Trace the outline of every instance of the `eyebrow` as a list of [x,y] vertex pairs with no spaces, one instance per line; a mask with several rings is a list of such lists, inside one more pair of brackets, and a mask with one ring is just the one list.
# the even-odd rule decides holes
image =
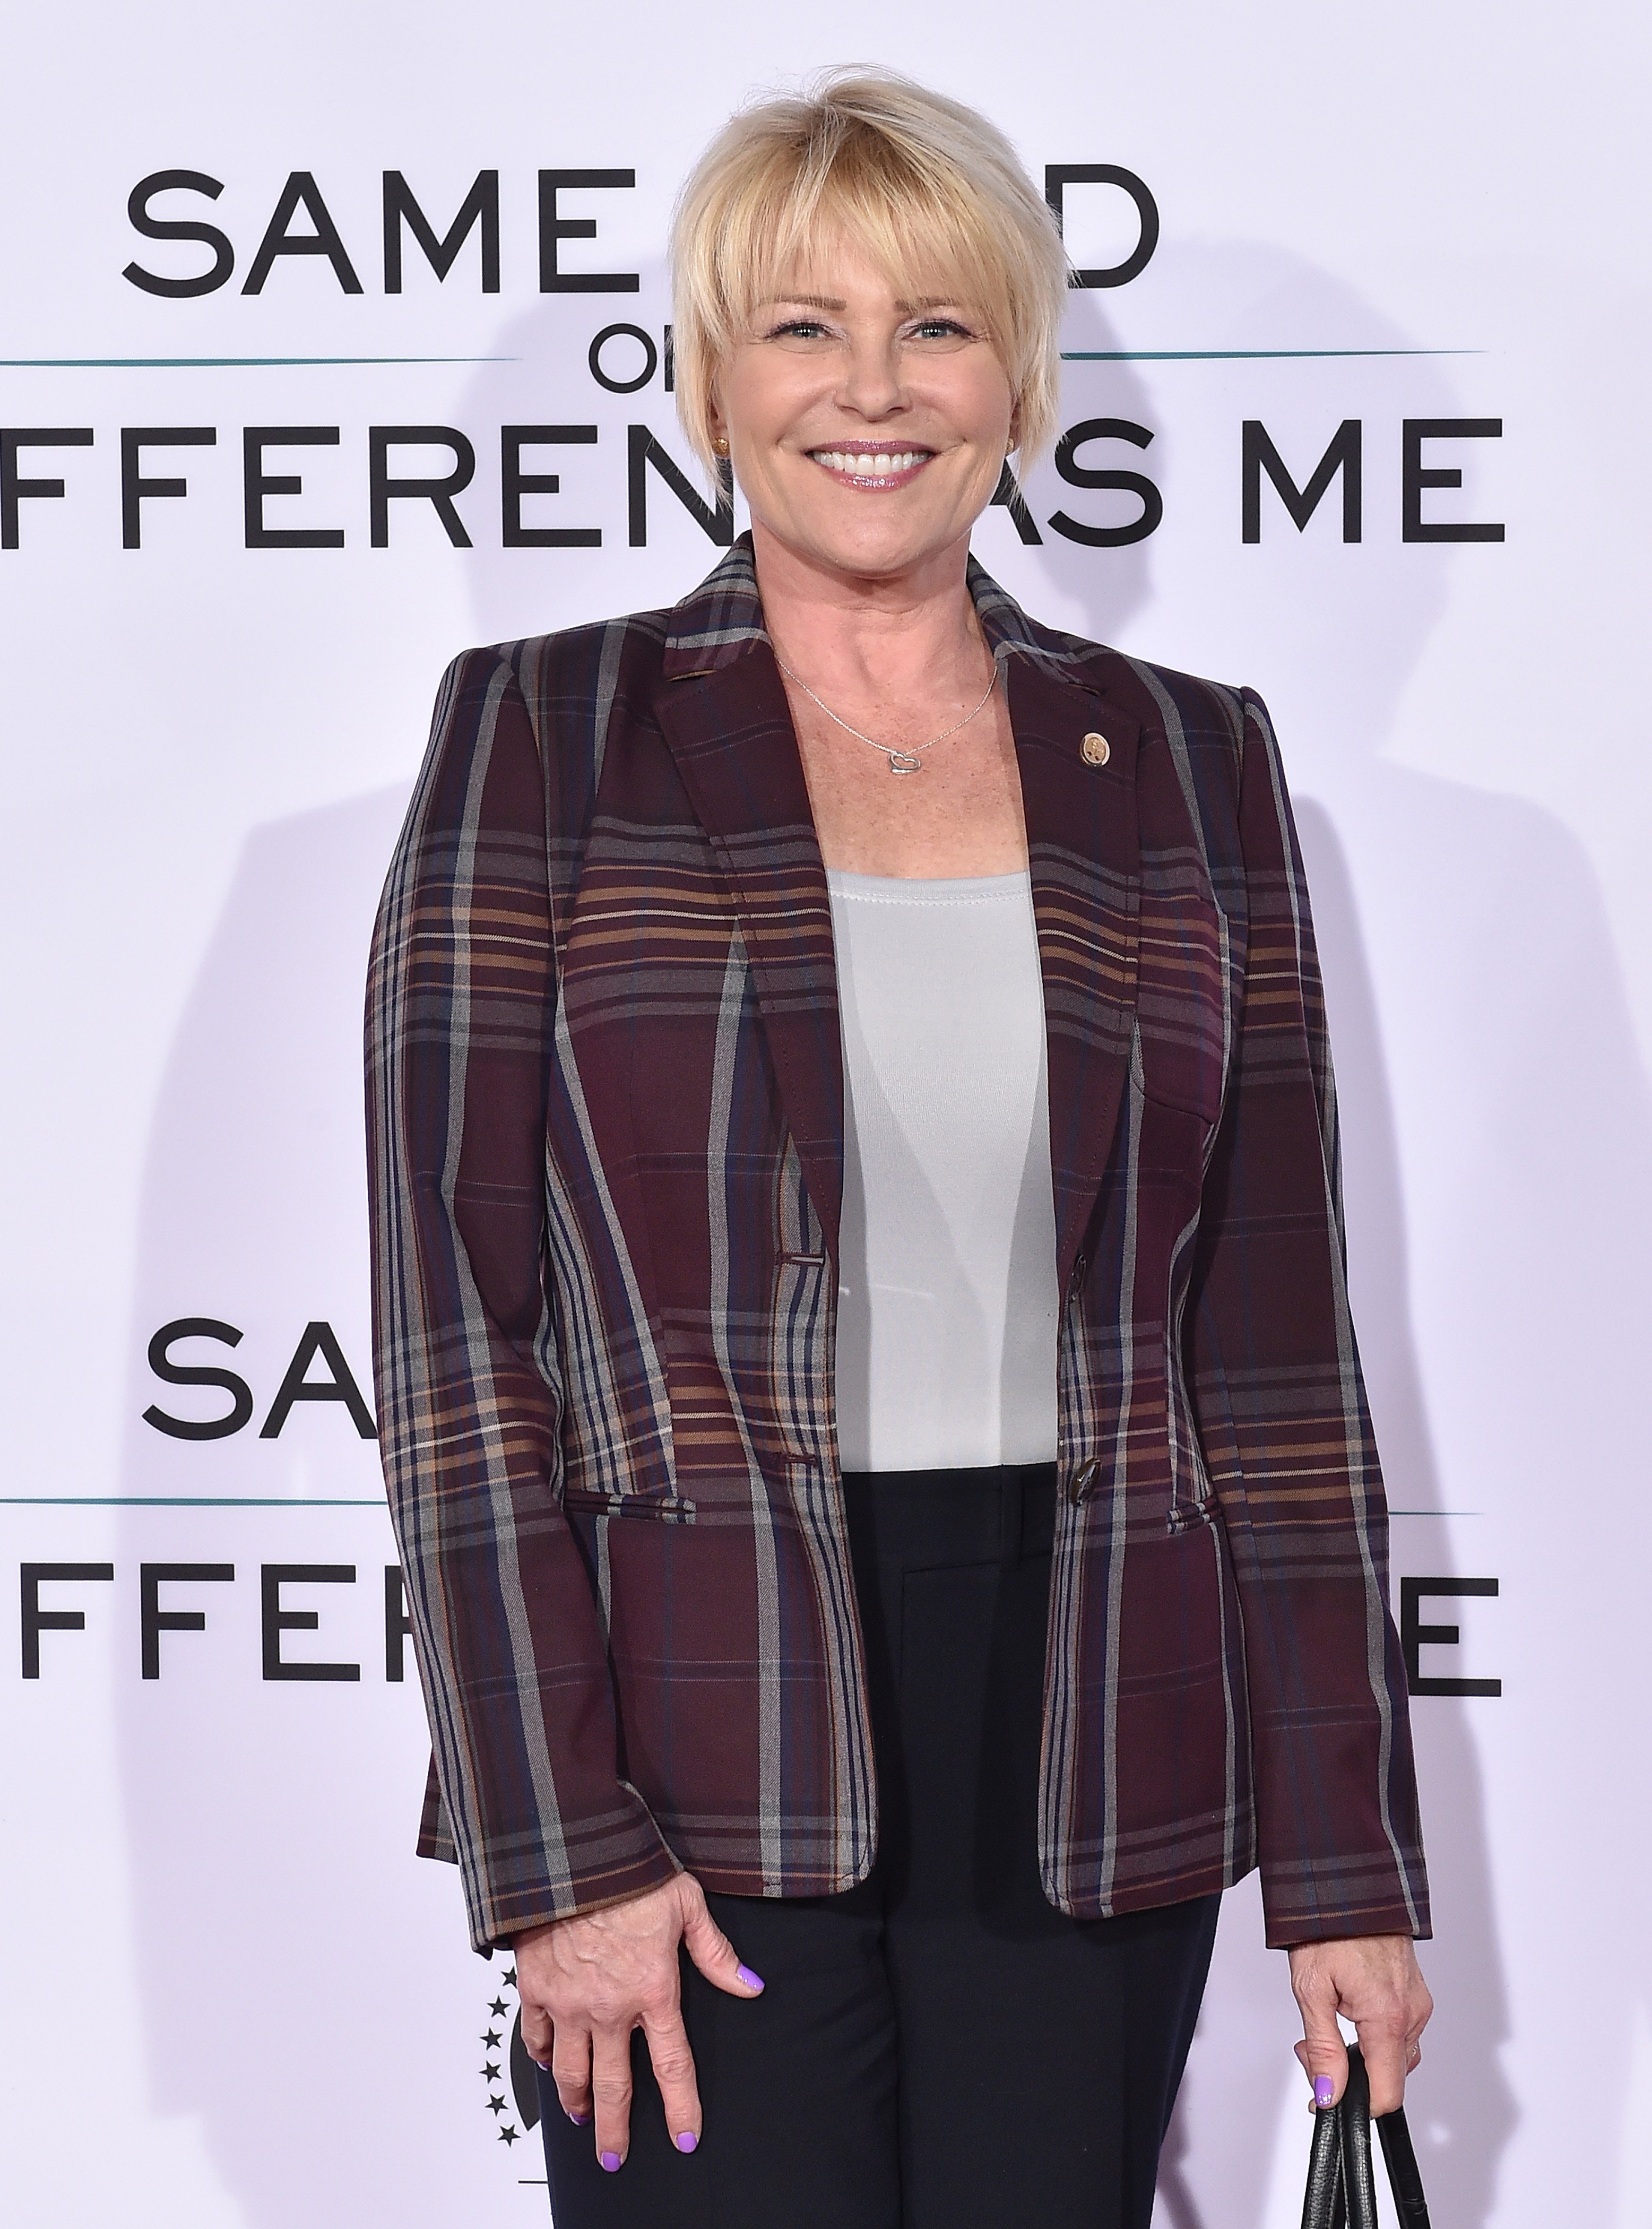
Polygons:
[[[786,305],[806,306],[836,312],[841,312],[847,305],[843,299],[814,294],[786,292],[768,298],[757,307]],[[916,314],[941,308],[961,309],[966,305],[955,296],[942,295],[910,300],[897,297],[894,306],[903,314]]]

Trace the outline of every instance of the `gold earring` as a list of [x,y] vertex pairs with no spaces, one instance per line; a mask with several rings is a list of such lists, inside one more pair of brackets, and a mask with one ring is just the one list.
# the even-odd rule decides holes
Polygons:
[[727,458],[730,453],[730,443],[726,437],[719,435],[713,437],[711,445],[715,453],[720,457]]

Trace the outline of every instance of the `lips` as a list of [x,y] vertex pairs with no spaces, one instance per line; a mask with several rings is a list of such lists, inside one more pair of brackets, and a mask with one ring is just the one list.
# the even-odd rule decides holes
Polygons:
[[820,448],[808,452],[813,461],[827,471],[860,485],[889,485],[910,478],[933,459],[933,451],[914,448],[863,450]]

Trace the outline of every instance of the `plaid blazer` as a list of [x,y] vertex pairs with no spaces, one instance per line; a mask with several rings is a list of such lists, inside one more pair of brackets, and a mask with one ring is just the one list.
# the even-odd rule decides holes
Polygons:
[[[830,907],[797,747],[744,541],[678,607],[465,654],[449,669],[375,932],[367,1044],[377,1391],[383,1455],[435,1753],[422,1849],[458,1857],[478,1947],[692,1870],[708,1888],[775,1897],[839,1892],[866,1876],[877,1843],[876,1785],[834,1432],[833,1338],[844,1110]],[[1103,1916],[1214,1892],[1261,1863],[1270,1942],[1429,1929],[1404,1674],[1386,1599],[1386,1513],[1347,1301],[1332,1078],[1303,875],[1274,738],[1259,700],[1042,628],[974,564],[970,593],[1005,678],[1022,781],[1045,999],[1059,1285],[1058,1505],[1046,1672],[1039,1831],[1045,1892],[1070,1915]],[[1098,768],[1080,750],[1090,732],[1111,746]]]

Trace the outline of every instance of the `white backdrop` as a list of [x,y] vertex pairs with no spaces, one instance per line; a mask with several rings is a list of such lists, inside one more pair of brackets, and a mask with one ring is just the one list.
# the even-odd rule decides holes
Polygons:
[[[587,350],[602,328],[635,324],[659,343],[671,196],[708,132],[746,87],[836,61],[872,59],[984,105],[1013,134],[1037,177],[1051,164],[1122,164],[1147,184],[1163,219],[1157,252],[1128,285],[1074,292],[1064,424],[1109,418],[1153,435],[1081,449],[1080,464],[1146,472],[1163,497],[1148,539],[1097,549],[1047,524],[1129,517],[1135,499],[1070,484],[1046,464],[1026,496],[1039,541],[992,511],[976,538],[986,563],[1041,616],[1269,698],[1300,804],[1344,1093],[1353,1283],[1396,1518],[1397,1575],[1495,1581],[1498,1591],[1419,1595],[1424,1678],[1501,1682],[1414,1704],[1439,1937],[1427,1959],[1440,2007],[1413,2103],[1439,2229],[1652,2224],[1652,2024],[1643,1887],[1651,883],[1641,562],[1647,504],[1646,15],[1628,4],[839,4],[820,31],[769,7],[217,6],[60,1],[13,15],[0,234],[0,427],[92,432],[91,445],[16,446],[16,546],[3,549],[7,1089],[0,2187],[7,2219],[87,2229],[479,2229],[544,2218],[507,2048],[511,1986],[466,1947],[455,1877],[409,1854],[426,1753],[416,1685],[387,1678],[384,1571],[392,1552],[374,1451],[342,1398],[277,1402],[303,1344],[321,1386],[368,1370],[357,1012],[372,909],[444,663],[459,647],[676,598],[716,553],[651,465],[640,546],[628,516],[627,427],[644,426],[684,466],[659,372],[633,393],[598,384]],[[1308,2130],[1283,1959],[1261,1949],[1253,1885],[1231,1897],[1159,2213],[1172,2229],[1288,2229],[1298,2210]],[[373,547],[370,427],[456,428],[474,446],[455,549],[428,501],[394,499]],[[1339,482],[1300,531],[1264,478],[1257,541],[1243,540],[1242,425],[1259,420],[1299,485],[1348,420],[1364,468],[1360,539],[1345,540]],[[481,172],[498,171],[498,292],[485,292],[479,226],[441,280],[409,234],[402,292],[387,292],[383,176],[399,170],[440,236]],[[152,216],[217,227],[234,272],[212,292],[157,295],[123,275],[210,273],[211,243],[140,236],[127,198],[142,179],[190,170],[219,183],[146,203]],[[595,441],[527,449],[527,524],[598,528],[600,547],[504,546],[500,428],[594,427]],[[562,273],[636,274],[634,291],[541,290],[537,175],[546,169],[633,172],[634,183],[560,191],[556,214],[591,220],[555,244]],[[1430,440],[1421,517],[1501,524],[1502,541],[1405,540],[1405,421],[1501,421],[1502,433]],[[244,428],[337,428],[337,442],[271,445],[267,528],[343,530],[343,547],[247,548]],[[245,292],[284,185],[305,172],[361,291],[339,259],[281,254]],[[1069,196],[1077,260],[1116,263],[1136,234],[1122,194],[1090,186]],[[144,496],[123,548],[122,428],[214,428],[216,442],[137,451],[127,466],[188,494]],[[187,1321],[156,1358],[237,1383],[164,1384],[150,1365],[157,1333]],[[232,1433],[180,1438],[145,1418],[249,1419]],[[389,452],[395,475],[451,469],[447,451]],[[599,360],[625,379],[647,362],[623,336]],[[359,1676],[279,1677],[286,1661],[359,1667]]]

